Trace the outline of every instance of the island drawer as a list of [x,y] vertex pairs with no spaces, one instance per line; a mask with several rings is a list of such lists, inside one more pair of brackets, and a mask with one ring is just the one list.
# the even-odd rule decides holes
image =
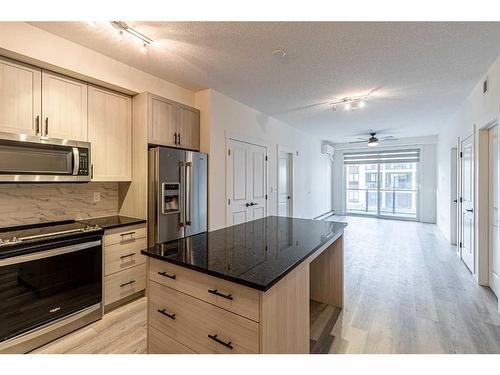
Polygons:
[[127,244],[133,243],[133,242],[146,237],[146,224],[138,224],[124,227],[117,228],[106,230],[104,237],[104,246],[108,246],[116,243]]
[[145,278],[146,272],[146,264],[142,264],[110,275],[105,277],[104,298],[106,306],[121,299],[140,291],[144,290],[146,282]]
[[159,330],[149,324],[147,337],[148,341],[148,354],[195,354],[195,352],[177,341],[171,338]]
[[188,295],[151,281],[150,286],[149,317],[149,324],[198,353],[259,353],[259,326],[256,322],[232,313]]
[[150,258],[150,264],[149,279],[158,283],[172,288],[227,310],[243,316],[257,322],[259,321],[259,307],[260,295],[259,291],[231,282],[182,267],[156,259]]
[[116,243],[111,245],[105,246],[104,250],[105,264],[105,275],[109,275],[113,273],[127,269],[137,265],[144,264],[146,261],[146,257],[140,251],[146,248],[146,238],[142,238],[131,242]]

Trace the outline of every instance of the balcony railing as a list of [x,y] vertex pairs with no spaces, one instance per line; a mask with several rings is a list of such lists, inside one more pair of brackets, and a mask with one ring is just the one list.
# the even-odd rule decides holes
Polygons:
[[[416,218],[417,214],[416,203],[417,205],[417,190],[413,189],[384,189],[368,188],[364,189],[350,188],[346,190],[347,201],[346,208],[348,213],[375,215],[397,217]],[[349,199],[349,192],[358,192],[358,197],[357,203]]]

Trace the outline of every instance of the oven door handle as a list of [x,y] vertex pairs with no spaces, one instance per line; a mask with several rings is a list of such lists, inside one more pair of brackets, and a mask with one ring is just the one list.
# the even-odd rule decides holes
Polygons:
[[77,147],[73,147],[72,149],[73,157],[73,175],[78,175],[79,167],[79,151]]
[[93,241],[67,246],[39,252],[2,259],[0,259],[0,267],[10,265],[31,261],[65,254],[82,250],[90,248],[101,245],[101,240],[96,240],[98,241]]

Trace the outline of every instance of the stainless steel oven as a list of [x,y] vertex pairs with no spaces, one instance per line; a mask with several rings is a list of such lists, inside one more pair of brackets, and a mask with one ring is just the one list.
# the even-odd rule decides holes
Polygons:
[[34,241],[29,238],[23,243],[12,242],[13,251],[7,243],[0,252],[0,353],[22,353],[27,352],[78,328],[102,318],[102,230],[89,230],[88,232],[62,233],[47,238],[43,236]]
[[0,182],[89,182],[91,177],[90,143],[85,142],[25,135],[0,132]]

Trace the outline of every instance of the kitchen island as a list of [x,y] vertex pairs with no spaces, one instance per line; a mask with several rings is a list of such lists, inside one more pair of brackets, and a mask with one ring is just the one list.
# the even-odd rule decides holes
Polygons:
[[346,223],[270,216],[268,217],[154,246],[141,252],[149,258],[148,297],[148,353],[310,353],[309,305],[311,300],[341,308],[343,304],[343,234]]

